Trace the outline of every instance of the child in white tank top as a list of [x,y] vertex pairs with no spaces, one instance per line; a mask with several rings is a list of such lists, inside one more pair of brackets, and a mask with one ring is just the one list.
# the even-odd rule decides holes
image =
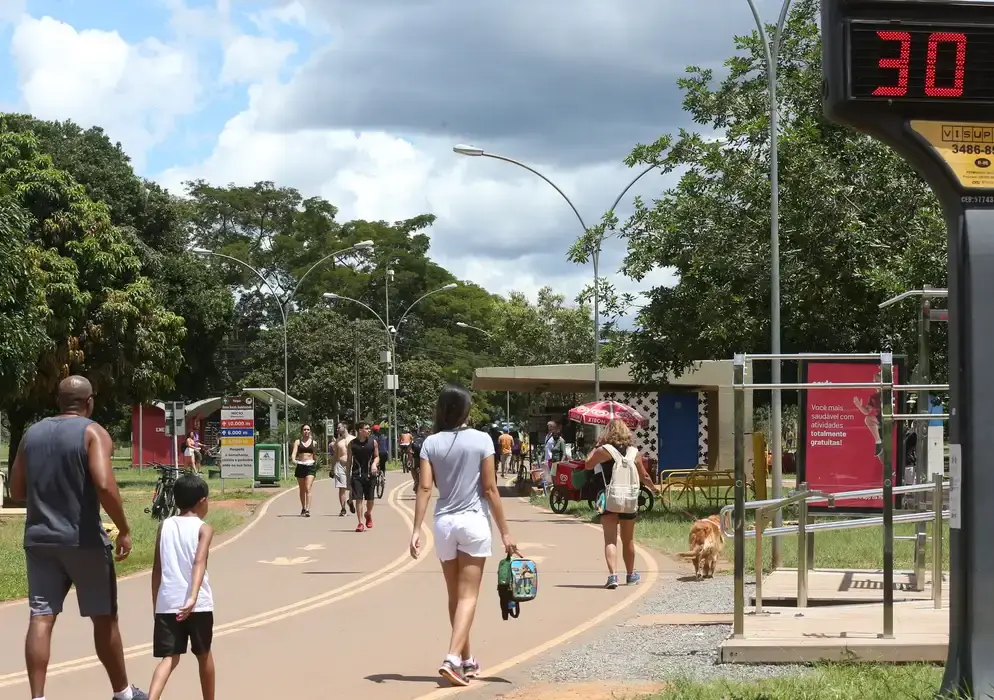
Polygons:
[[203,520],[208,511],[209,488],[202,478],[193,474],[186,474],[178,478],[173,488],[175,502],[181,513],[162,522],[157,535],[152,580],[154,619],[153,642],[153,656],[162,660],[154,671],[149,694],[150,700],[159,700],[170,676],[189,646],[199,663],[202,692],[205,700],[214,700],[215,678],[212,650],[214,602],[207,569],[208,552],[215,530]]

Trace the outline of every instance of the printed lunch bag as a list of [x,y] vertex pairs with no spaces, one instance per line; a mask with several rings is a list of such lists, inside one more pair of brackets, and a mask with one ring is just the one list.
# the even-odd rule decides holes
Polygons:
[[512,559],[510,554],[499,563],[497,579],[502,618],[506,621],[509,617],[518,618],[520,611],[520,603],[532,600],[537,596],[538,588],[538,576],[536,563],[532,560],[520,558]]

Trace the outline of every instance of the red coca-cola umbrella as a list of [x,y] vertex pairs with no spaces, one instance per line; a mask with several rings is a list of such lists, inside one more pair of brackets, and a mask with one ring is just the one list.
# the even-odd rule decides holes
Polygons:
[[636,410],[624,404],[610,400],[606,401],[602,400],[575,407],[568,412],[568,418],[572,421],[587,425],[606,425],[611,419],[621,419],[629,428],[636,429],[640,427],[644,428],[648,426],[648,419],[644,417]]

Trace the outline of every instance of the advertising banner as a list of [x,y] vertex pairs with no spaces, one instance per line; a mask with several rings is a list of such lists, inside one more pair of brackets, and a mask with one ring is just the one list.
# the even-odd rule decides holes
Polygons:
[[222,399],[220,432],[221,444],[221,478],[254,479],[254,409],[252,397],[226,397]]
[[[803,467],[798,482],[807,481],[809,489],[831,493],[883,487],[883,453],[881,417],[881,392],[874,389],[827,389],[806,389],[802,405]],[[805,364],[805,383],[867,383],[880,380],[879,363],[871,362],[840,361],[836,362],[809,362]],[[835,503],[835,509],[854,510],[881,510],[883,503],[882,497],[876,496],[863,499],[844,499]],[[894,422],[892,434],[893,459],[890,467],[895,487],[898,462],[900,458],[898,434],[903,431],[901,422]],[[899,363],[894,363],[894,382],[899,383]],[[820,503],[811,507],[821,510],[828,506]]]

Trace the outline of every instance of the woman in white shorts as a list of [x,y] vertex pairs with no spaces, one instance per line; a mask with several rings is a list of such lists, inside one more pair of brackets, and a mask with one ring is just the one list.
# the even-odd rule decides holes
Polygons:
[[491,554],[491,513],[501,534],[504,553],[517,553],[517,548],[508,530],[497,485],[493,441],[488,434],[466,427],[471,405],[471,394],[461,386],[447,385],[438,398],[433,434],[426,438],[421,449],[420,474],[413,531],[410,548],[412,557],[418,558],[421,550],[421,530],[434,484],[438,486],[439,496],[435,507],[434,538],[447,589],[449,614],[452,629],[448,653],[437,671],[455,686],[467,686],[470,678],[478,676],[480,667],[470,650],[470,633],[476,609],[485,562]]

